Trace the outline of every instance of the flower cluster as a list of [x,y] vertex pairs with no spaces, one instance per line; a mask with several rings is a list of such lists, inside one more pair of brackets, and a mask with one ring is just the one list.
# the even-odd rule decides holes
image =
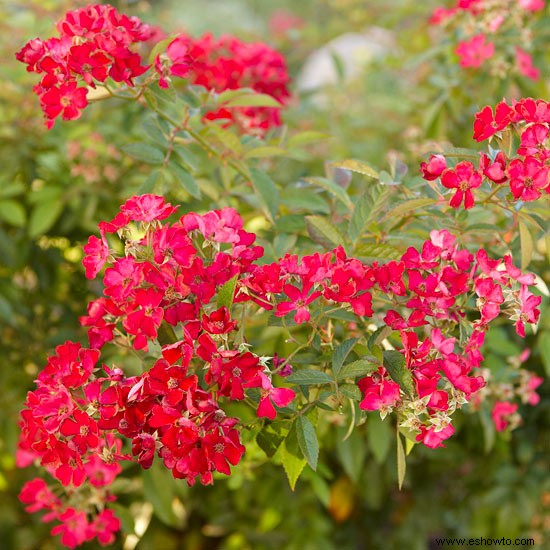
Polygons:
[[[517,334],[525,336],[525,323],[536,323],[541,296],[534,296],[527,288],[534,283],[534,275],[521,273],[513,264],[509,255],[499,260],[490,259],[482,248],[474,257],[468,250],[457,247],[455,236],[444,230],[433,232],[420,251],[410,247],[400,260],[381,265],[376,263],[369,265],[347,256],[341,246],[331,253],[317,254],[300,258],[289,254],[277,262],[256,267],[244,278],[236,300],[250,300],[282,317],[292,313],[295,324],[310,323],[316,302],[344,307],[361,319],[373,317],[380,319],[390,335],[394,334],[401,346],[399,351],[405,359],[403,375],[390,374],[382,364],[373,364],[374,372],[357,383],[364,396],[359,406],[365,410],[379,410],[383,416],[395,409],[400,420],[400,426],[409,430],[428,447],[437,447],[453,433],[450,416],[458,408],[470,400],[475,393],[485,385],[484,377],[472,373],[482,365],[483,357],[480,351],[490,322],[499,315],[502,307],[507,306],[509,317],[515,320]],[[476,319],[467,319],[466,311],[473,300],[480,316]],[[376,302],[382,299],[393,303],[391,310]]]
[[[281,54],[264,43],[250,43],[244,42],[233,36],[223,36],[217,39],[209,33],[197,38],[181,34],[169,44],[165,53],[156,60],[157,71],[161,74],[160,86],[168,86],[166,78],[171,75],[184,76],[192,83],[217,92],[242,88],[251,88],[257,92],[271,96],[284,106],[288,102],[290,95],[288,88],[289,80],[285,59]],[[206,114],[207,120],[220,120],[229,125],[234,124],[246,133],[263,134],[269,129],[281,125],[280,108],[272,107],[224,107]]]
[[[109,539],[117,520],[108,511],[95,509],[77,509],[73,503],[76,488],[82,502],[82,492],[95,490],[91,502],[108,502],[114,498],[103,490],[99,495],[97,488],[109,485],[120,470],[119,460],[135,460],[144,468],[150,468],[156,454],[177,478],[184,478],[190,486],[198,479],[204,484],[212,484],[214,471],[230,474],[230,465],[238,464],[245,450],[239,439],[238,419],[228,417],[220,405],[219,399],[244,400],[249,389],[255,388],[258,417],[276,418],[275,405],[285,407],[296,397],[293,389],[273,387],[270,371],[261,359],[236,342],[237,322],[231,318],[228,308],[213,301],[235,279],[248,273],[251,263],[263,254],[262,248],[254,245],[255,236],[243,230],[243,221],[234,209],[227,208],[201,215],[189,213],[173,224],[160,223],[177,210],[158,196],[146,195],[129,199],[114,219],[100,224],[101,238],[91,236],[85,250],[86,275],[93,279],[106,264],[103,280],[106,295],[91,302],[81,324],[88,328],[89,349],[70,341],[58,347],[37,379],[37,389],[29,393],[22,416],[18,461],[22,467],[36,461],[72,492],[73,497],[64,505],[36,480],[23,490],[21,497],[34,510],[49,509],[48,519],[61,519],[64,542],[72,547],[96,536],[100,542]],[[160,342],[159,358],[151,364],[144,363],[144,374],[129,377],[121,368],[98,364],[102,348],[113,340],[117,345],[146,351],[152,342]],[[118,257],[107,240],[116,233],[125,240],[125,255]],[[131,441],[131,454],[121,454],[121,436]]]
[[[519,74],[536,81],[540,76],[540,70],[534,66],[529,51],[533,45],[531,29],[535,13],[545,9],[545,0],[457,0],[452,8],[437,7],[430,20],[431,24],[444,26],[447,32],[453,31],[460,39],[455,49],[460,65],[465,68],[478,68],[484,65],[490,60],[491,70],[495,75],[503,77],[509,73],[512,66]],[[520,32],[519,41],[516,35],[512,35],[509,31]],[[507,45],[511,42],[515,45],[512,49]]]
[[88,105],[87,95],[89,87],[95,88],[97,83],[105,83],[108,77],[117,82],[132,86],[133,79],[143,74],[149,67],[142,65],[141,55],[131,50],[132,45],[149,40],[154,36],[154,29],[136,18],[120,14],[114,7],[107,5],[90,5],[86,7],[68,12],[57,25],[60,36],[44,40],[37,38],[31,40],[16,54],[16,58],[27,65],[27,71],[43,75],[39,83],[33,89],[38,96],[49,128],[53,127],[56,118],[61,116],[63,120],[71,120],[79,118],[82,110]]
[[516,134],[519,140],[515,151],[492,150],[491,157],[482,152],[477,168],[471,162],[463,161],[452,167],[447,167],[447,161],[443,155],[432,155],[429,161],[420,166],[424,178],[429,181],[440,179],[442,186],[455,190],[449,205],[458,209],[463,202],[466,209],[471,208],[475,202],[473,190],[480,187],[484,181],[498,185],[508,183],[514,201],[533,201],[550,192],[550,169],[549,165],[550,153],[550,103],[540,99],[526,98],[508,105],[504,99],[494,108],[486,106],[476,114],[474,125],[474,140],[483,141],[495,136],[500,142],[504,142],[504,135],[511,143]]

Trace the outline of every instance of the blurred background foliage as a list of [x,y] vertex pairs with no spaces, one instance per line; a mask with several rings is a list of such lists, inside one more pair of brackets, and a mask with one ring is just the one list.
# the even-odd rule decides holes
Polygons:
[[[409,457],[404,490],[397,490],[394,434],[390,425],[372,417],[344,441],[346,428],[336,414],[324,434],[322,464],[317,472],[307,469],[292,493],[282,468],[270,463],[250,434],[246,459],[229,478],[217,479],[214,487],[189,487],[173,482],[169,473],[155,468],[139,477],[133,464],[120,484],[117,508],[127,532],[139,535],[138,549],[308,549],[433,548],[435,538],[444,536],[533,537],[541,548],[550,543],[550,486],[548,457],[550,450],[550,384],[538,388],[542,398],[537,408],[522,407],[523,425],[510,434],[496,436],[483,416],[463,414],[457,421],[458,434],[442,449],[417,448]],[[534,56],[544,75],[537,83],[518,78],[495,79],[459,68],[451,41],[426,23],[437,1],[285,0],[156,0],[152,2],[123,0],[111,4],[169,32],[235,34],[246,40],[265,40],[287,57],[295,98],[283,118],[293,133],[312,130],[326,135],[289,158],[264,160],[270,174],[285,185],[277,231],[299,232],[309,198],[301,208],[285,204],[285,196],[301,194],[300,187],[290,185],[306,175],[324,176],[328,161],[357,157],[394,176],[407,170],[414,181],[420,160],[445,144],[472,148],[471,129],[473,114],[484,105],[524,96],[548,98],[548,50]],[[29,38],[53,36],[55,23],[65,11],[86,3],[60,0],[4,0],[0,7],[0,167],[0,337],[2,404],[0,429],[0,549],[13,550],[55,549],[58,543],[49,536],[49,527],[24,512],[16,493],[32,473],[14,467],[18,412],[47,354],[66,339],[85,340],[77,324],[86,302],[99,292],[83,276],[81,247],[101,219],[110,219],[124,199],[147,186],[151,168],[124,155],[122,147],[154,132],[154,121],[145,121],[139,106],[113,100],[90,106],[77,123],[58,123],[47,133],[32,88],[35,80],[13,56]],[[187,210],[203,210],[223,205],[237,206],[251,227],[262,231],[268,255],[277,256],[295,247],[296,241],[276,240],[255,216],[254,201],[227,190],[223,166],[209,160],[200,150],[186,160],[203,194],[193,198],[188,189],[168,184],[168,196]],[[492,334],[486,349],[487,362],[496,375],[524,346],[505,326]],[[550,375],[550,315],[543,313],[539,334],[529,336],[525,343],[533,352],[526,367],[540,375]],[[255,337],[262,353],[271,354],[281,346],[272,328],[259,329]],[[548,262],[541,239],[531,269],[550,282]],[[324,50],[324,71],[307,67]],[[117,547],[132,550],[137,537],[117,541]],[[362,55],[355,59],[348,51],[356,43],[362,44]],[[325,213],[331,206],[316,199],[316,212]],[[539,25],[549,24],[548,7]],[[426,227],[417,230],[419,240],[425,236]],[[360,187],[365,180],[354,179],[352,185]]]

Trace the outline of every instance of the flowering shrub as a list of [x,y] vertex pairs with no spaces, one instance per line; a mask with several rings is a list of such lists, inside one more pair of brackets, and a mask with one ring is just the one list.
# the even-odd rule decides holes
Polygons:
[[438,7],[433,13],[429,23],[443,26],[446,31],[451,31],[457,38],[458,42],[455,49],[461,67],[478,69],[487,66],[491,74],[503,78],[507,75],[510,69],[523,76],[536,81],[540,76],[540,70],[534,65],[530,52],[533,46],[533,27],[536,23],[537,13],[545,9],[545,0],[507,0],[503,1],[483,0],[457,0],[452,8]]
[[[456,189],[450,201],[451,207],[458,208],[464,200],[465,209],[473,207],[475,202],[472,190],[480,187],[484,181],[498,186],[507,182],[514,201],[533,201],[550,192],[550,185],[548,161],[550,154],[548,143],[550,116],[550,104],[543,100],[534,100],[530,98],[518,101],[511,107],[504,100],[497,105],[494,112],[491,106],[486,106],[476,115],[474,125],[474,139],[482,142],[497,134],[499,143],[508,144],[508,151],[493,150],[493,159],[484,153],[481,154],[477,170],[472,162],[462,161],[453,168],[448,168],[444,155],[433,155],[428,163],[423,163],[421,167],[425,179],[432,181],[440,177],[442,186],[451,189]],[[500,190],[496,187],[490,198],[496,203],[495,195]],[[517,146],[513,151],[514,138],[516,134],[519,139]]]
[[[30,41],[16,56],[44,78],[36,88],[50,129],[58,115],[68,121],[79,117],[91,88],[134,102],[150,117],[140,140],[120,147],[151,174],[112,217],[104,217],[84,248],[83,268],[94,295],[79,323],[87,333],[86,345],[69,339],[56,347],[26,398],[16,459],[18,467],[41,466],[58,486],[37,478],[26,483],[19,495],[28,512],[44,511],[43,522],[56,521],[51,532],[70,548],[95,539],[101,546],[113,543],[118,530],[127,531],[118,499],[125,499],[123,481],[141,469],[167,473],[169,482],[203,486],[262,461],[282,465],[293,490],[300,476],[312,475],[322,496],[328,434],[336,426],[347,431],[339,439],[357,441],[364,422],[376,449],[375,426],[395,425],[398,488],[404,483],[406,456],[417,443],[428,449],[444,448],[459,426],[459,409],[488,414],[494,430],[507,432],[521,424],[519,404],[537,405],[542,378],[523,367],[530,350],[509,358],[504,380],[486,362],[486,342],[509,319],[518,338],[529,336],[541,318],[541,278],[526,270],[535,254],[533,241],[539,237],[549,188],[548,152],[549,112],[547,101],[527,98],[482,108],[473,121],[475,141],[494,140],[487,153],[451,150],[435,154],[421,165],[422,177],[406,179],[395,163],[390,174],[353,159],[328,163],[327,177],[305,176],[282,191],[268,174],[275,171],[275,156],[303,157],[301,147],[315,132],[287,136],[269,131],[281,124],[280,108],[289,102],[288,79],[284,58],[266,44],[248,44],[233,38],[173,36],[154,46],[148,67],[133,47],[158,35],[158,31],[107,6],[91,6],[68,13],[58,26],[62,38]],[[479,212],[513,222],[504,236],[483,243],[467,219]],[[336,510],[347,484],[337,481],[331,490],[329,508]],[[277,333],[276,350],[265,351],[262,329]],[[368,187],[350,185],[352,172],[370,178]],[[182,198],[204,201],[195,209],[173,205]],[[491,51],[487,44],[472,54],[476,63]],[[208,178],[217,179],[222,192],[216,194]],[[450,190],[450,209],[440,187]],[[498,196],[508,182],[511,195]]]

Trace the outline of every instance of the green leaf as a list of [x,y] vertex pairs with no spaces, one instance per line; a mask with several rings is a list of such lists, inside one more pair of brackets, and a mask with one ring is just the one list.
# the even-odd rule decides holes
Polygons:
[[339,162],[332,162],[331,164],[336,167],[345,169],[374,178],[378,179],[379,175],[377,171],[368,164],[364,162],[353,159],[350,159]]
[[307,231],[313,241],[322,246],[328,250],[331,250],[344,243],[344,238],[335,226],[330,223],[327,219],[319,216],[306,216],[305,219]]
[[309,465],[313,470],[317,469],[319,450],[319,445],[315,428],[309,419],[305,416],[302,415],[297,418],[296,427],[297,439],[301,450]]
[[178,182],[183,188],[186,191],[193,197],[197,199],[201,199],[201,194],[200,189],[198,185],[192,175],[180,164],[171,159],[168,164],[168,167]]
[[59,217],[63,209],[63,202],[58,199],[37,204],[33,209],[30,216],[28,227],[29,237],[34,238],[47,232],[52,227]]
[[164,523],[171,527],[178,528],[182,528],[182,519],[177,516],[172,505],[175,495],[174,489],[175,485],[171,472],[167,469],[157,460],[149,470],[142,470],[143,488],[144,496],[153,506],[155,515]]
[[158,183],[162,181],[162,169],[156,169],[152,170],[142,185],[140,186],[139,191],[140,194],[150,193],[154,190]]
[[267,424],[256,436],[256,442],[265,453],[268,458],[272,458],[280,447],[286,435],[282,433],[282,425]]
[[542,360],[547,376],[550,377],[550,332],[544,331],[539,333],[537,340],[537,345],[541,355]]
[[19,201],[11,200],[0,200],[0,219],[6,222],[11,225],[18,227],[23,227],[26,222],[26,212],[24,208]]
[[326,200],[321,195],[310,189],[285,188],[281,198],[281,203],[287,206],[293,211],[300,210],[304,210],[308,212],[317,212],[326,214],[330,214],[330,207]]
[[297,436],[296,423],[294,423],[283,443],[280,447],[278,453],[289,482],[290,487],[294,491],[297,481],[307,462],[300,450]]
[[157,56],[165,52],[169,44],[175,39],[177,35],[172,34],[155,44],[150,53],[148,57],[148,63],[153,64]]
[[353,384],[344,384],[339,386],[339,390],[342,395],[354,401],[359,401],[363,398],[360,390],[357,385]]
[[273,241],[273,250],[276,258],[280,258],[291,251],[295,247],[297,240],[297,236],[293,234],[282,233],[278,233],[275,237]]
[[279,147],[271,146],[262,146],[249,150],[245,153],[243,157],[244,159],[259,158],[266,158],[286,155],[288,152],[284,149]]
[[217,304],[217,308],[220,308],[224,306],[229,310],[231,310],[234,298],[235,290],[238,278],[238,274],[235,275],[225,283],[223,285],[218,291]]
[[406,360],[403,354],[395,350],[388,350],[383,352],[383,364],[393,380],[398,384],[409,397],[414,398],[414,385],[411,372],[406,365]]
[[133,158],[148,164],[161,164],[164,159],[164,153],[156,147],[147,143],[141,142],[134,143],[128,143],[121,147],[121,150]]
[[284,106],[272,96],[267,94],[257,93],[245,93],[227,101],[222,103],[224,107],[230,108],[231,107],[266,107],[281,108]]
[[175,333],[173,327],[166,322],[162,322],[158,329],[157,335],[157,339],[160,345],[163,346],[174,344],[179,340]]
[[242,154],[243,150],[243,146],[238,136],[231,131],[223,128],[214,122],[209,122],[206,129],[208,134],[216,139],[224,146],[238,156]]
[[406,457],[403,445],[399,431],[397,431],[397,470],[398,486],[401,491],[405,477],[406,469]]
[[391,447],[392,431],[388,422],[384,422],[378,414],[368,415],[367,426],[367,439],[369,447],[377,463],[382,464],[385,460]]
[[312,185],[319,187],[323,189],[342,202],[350,211],[353,207],[353,203],[344,188],[343,188],[336,183],[327,178],[317,177],[308,177],[304,178],[300,178],[304,181]]
[[336,449],[339,460],[347,475],[357,484],[364,470],[365,460],[367,450],[363,434],[356,429],[351,434],[347,439],[338,440]]
[[359,339],[357,338],[351,338],[346,340],[336,347],[333,354],[332,363],[332,370],[335,376],[337,376],[345,360]]
[[437,203],[437,199],[425,198],[420,198],[416,199],[412,199],[401,203],[389,211],[385,216],[386,219],[392,219],[397,220],[401,219],[405,215],[410,214],[416,210],[421,209],[427,206],[433,205]]
[[288,145],[289,149],[316,142],[332,137],[328,134],[316,131],[305,131],[296,134],[290,137],[288,141]]
[[295,372],[286,378],[287,381],[293,383],[297,385],[301,385],[305,386],[310,385],[322,385],[330,383],[334,381],[327,373],[319,371],[313,370],[300,370]]
[[354,255],[359,258],[364,259],[391,260],[399,260],[403,254],[402,251],[391,245],[383,243],[363,243],[354,249]]
[[488,409],[483,406],[479,411],[479,418],[481,422],[483,432],[484,440],[484,450],[487,455],[490,452],[494,446],[496,433],[495,426]]
[[367,345],[370,351],[374,346],[379,345],[382,341],[388,337],[393,331],[388,325],[383,325],[376,330],[369,338]]
[[365,376],[377,370],[378,366],[376,362],[371,360],[361,359],[347,364],[342,367],[337,376],[338,380],[343,380],[347,378],[355,378],[361,376]]
[[520,246],[521,244],[521,266],[522,270],[526,269],[531,261],[534,249],[533,239],[530,232],[525,223],[521,220],[519,220]]
[[254,167],[250,167],[250,171],[252,184],[261,201],[264,210],[271,221],[273,222],[278,212],[279,200],[279,193],[275,184],[267,174],[260,170]]
[[0,319],[6,322],[11,326],[15,326],[15,314],[12,306],[8,300],[0,295]]
[[26,189],[25,185],[20,181],[15,181],[4,185],[0,185],[0,197],[6,199],[24,193]]
[[382,209],[387,203],[387,199],[389,194],[389,188],[376,184],[367,189],[358,200],[355,206],[349,225],[348,233],[351,240],[355,243],[359,238],[370,223],[375,220]]

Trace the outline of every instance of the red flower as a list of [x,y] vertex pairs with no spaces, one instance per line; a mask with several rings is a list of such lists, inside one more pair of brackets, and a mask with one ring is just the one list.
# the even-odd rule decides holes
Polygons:
[[48,128],[53,127],[54,119],[61,114],[64,121],[78,119],[81,115],[81,110],[85,108],[88,104],[86,97],[87,95],[87,89],[83,87],[77,87],[77,83],[73,81],[49,89],[40,95],[41,104],[47,119],[47,124]]
[[315,291],[310,294],[309,293],[313,285],[309,282],[303,281],[303,287],[301,291],[296,287],[287,283],[283,287],[284,293],[292,300],[278,303],[276,308],[275,315],[281,317],[292,311],[296,311],[294,317],[294,321],[299,324],[309,321],[310,315],[307,306],[321,295],[321,291]]
[[98,435],[99,431],[97,423],[87,414],[80,410],[73,411],[73,418],[68,418],[63,421],[60,428],[60,433],[66,436],[72,436],[71,443],[75,445],[79,452],[83,454],[89,449],[95,449],[99,443],[99,439]]
[[474,206],[474,197],[471,190],[480,187],[483,181],[481,174],[475,170],[473,164],[469,162],[461,162],[453,169],[448,169],[444,171],[441,177],[441,182],[444,187],[456,190],[449,204],[456,210],[464,200],[465,210]]
[[78,75],[82,76],[87,85],[95,88],[94,79],[103,82],[107,79],[108,67],[112,62],[110,58],[105,55],[101,50],[97,50],[93,43],[87,42],[82,44],[73,46],[70,50],[68,57],[68,68]]
[[474,133],[473,138],[479,142],[489,138],[497,132],[502,130],[515,119],[516,112],[511,107],[507,105],[505,101],[501,101],[495,108],[495,114],[490,106],[486,106],[475,115],[474,126]]
[[211,334],[226,334],[235,330],[237,325],[236,321],[232,320],[228,309],[224,305],[222,307],[216,310],[209,315],[204,314],[202,318],[202,328],[207,332]]
[[233,429],[226,434],[221,430],[216,429],[205,435],[201,440],[201,445],[204,449],[207,458],[212,464],[216,470],[227,475],[231,474],[229,464],[234,465],[238,464],[245,451],[245,447],[240,442],[237,430]]

